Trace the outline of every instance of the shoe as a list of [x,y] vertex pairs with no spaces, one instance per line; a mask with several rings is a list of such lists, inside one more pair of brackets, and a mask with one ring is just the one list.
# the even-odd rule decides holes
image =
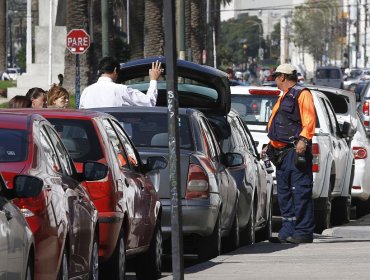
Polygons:
[[313,238],[299,238],[289,237],[285,240],[289,243],[296,244],[309,243],[313,243]]
[[[287,240],[288,239],[284,239],[279,237],[271,237],[270,239],[269,237],[269,242],[272,243],[288,243]],[[290,238],[289,236],[288,238]]]

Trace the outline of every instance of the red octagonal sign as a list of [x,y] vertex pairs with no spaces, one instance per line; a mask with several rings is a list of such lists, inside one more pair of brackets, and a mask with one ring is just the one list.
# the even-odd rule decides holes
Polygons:
[[86,51],[90,46],[90,37],[85,30],[81,29],[73,29],[67,34],[66,41],[66,45],[69,51],[73,54],[82,54],[86,52]]

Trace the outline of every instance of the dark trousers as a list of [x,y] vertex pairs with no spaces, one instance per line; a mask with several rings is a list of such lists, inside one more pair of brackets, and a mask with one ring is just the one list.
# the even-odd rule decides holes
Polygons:
[[312,173],[312,155],[309,148],[306,153],[306,168],[302,170],[297,169],[294,162],[295,154],[295,150],[291,149],[285,157],[280,167],[277,168],[276,172],[278,201],[282,218],[282,227],[279,232],[279,237],[285,239],[290,236],[297,238],[313,238],[314,226],[315,228],[312,195],[313,176]]

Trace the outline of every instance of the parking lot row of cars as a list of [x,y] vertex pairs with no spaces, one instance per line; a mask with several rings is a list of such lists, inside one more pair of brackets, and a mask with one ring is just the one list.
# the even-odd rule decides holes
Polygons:
[[[168,143],[167,110],[160,105],[165,105],[166,85],[162,80],[159,84],[158,108],[103,108],[99,111],[44,109],[9,109],[0,111],[0,171],[5,179],[1,187],[1,194],[6,204],[13,206],[29,237],[28,242],[24,242],[17,256],[18,266],[11,261],[1,263],[1,274],[15,275],[20,279],[57,279],[82,278],[97,279],[99,275],[112,279],[124,279],[127,263],[131,263],[138,279],[156,279],[160,277],[163,251],[170,253],[171,213],[168,166]],[[178,69],[181,82],[179,89],[181,107],[194,107],[180,110],[179,126],[180,130],[182,210],[185,251],[194,253],[204,260],[234,249],[240,245],[254,243],[256,238],[267,239],[272,235],[272,177],[261,162],[252,137],[235,110],[230,110],[230,89],[227,78],[224,73],[215,69],[187,62],[179,62]],[[122,80],[136,88],[147,87],[147,70],[153,61],[149,59],[137,64],[126,64],[121,72],[132,76]],[[7,228],[1,240],[3,246],[1,259],[11,259],[15,243],[8,240],[17,240],[17,229],[12,228],[13,220],[3,209],[2,228]],[[129,72],[125,67],[133,67]]]
[[[0,171],[4,179],[1,183],[0,218],[0,259],[0,273],[14,275],[19,279],[96,279],[100,276],[109,279],[124,279],[128,263],[132,264],[138,279],[157,279],[161,276],[162,254],[171,252],[171,202],[168,165],[169,145],[166,100],[166,79],[159,80],[157,107],[150,108],[140,107],[100,108],[95,110],[23,109],[9,109],[0,111]],[[262,130],[280,93],[277,88],[256,88],[232,94],[235,89],[230,89],[226,74],[213,68],[179,60],[177,64],[178,79],[180,170],[180,178],[184,248],[185,253],[197,254],[202,261],[237,248],[241,245],[271,238],[274,180],[273,175],[260,159],[259,150],[267,142]],[[342,91],[312,87],[319,118],[315,136],[315,200],[320,198],[320,211],[316,216],[323,230],[335,222],[346,222],[357,176],[357,160],[366,158],[359,139],[351,152],[352,139],[358,125],[353,109],[354,96]],[[145,92],[149,83],[148,70],[154,61],[159,60],[166,71],[165,58],[150,58],[122,64],[118,81]],[[367,188],[359,178],[360,194]]]

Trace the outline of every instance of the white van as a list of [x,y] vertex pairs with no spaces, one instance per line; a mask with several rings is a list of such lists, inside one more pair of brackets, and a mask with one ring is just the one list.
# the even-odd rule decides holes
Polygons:
[[326,86],[336,88],[343,89],[344,85],[344,81],[343,74],[341,68],[334,66],[325,66],[321,67],[317,67],[315,74],[314,81],[313,81],[315,85]]

